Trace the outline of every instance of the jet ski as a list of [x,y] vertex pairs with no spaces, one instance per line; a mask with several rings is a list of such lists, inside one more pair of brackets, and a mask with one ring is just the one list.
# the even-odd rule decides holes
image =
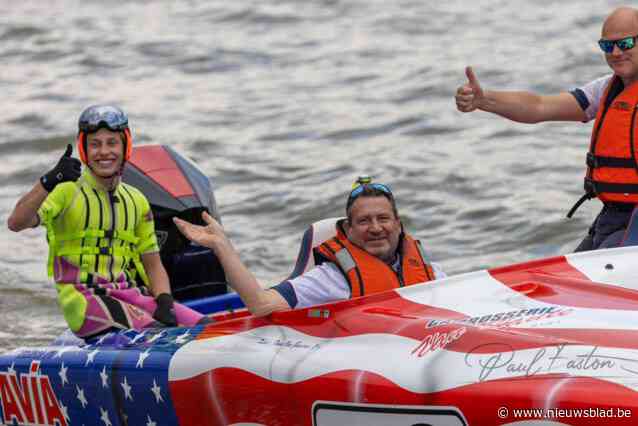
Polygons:
[[214,193],[213,183],[191,159],[167,145],[140,145],[133,148],[132,154],[124,169],[122,177],[124,181],[140,189],[146,196],[152,208],[161,258],[170,280],[174,298],[180,302],[228,293],[223,269],[210,249],[191,243],[178,231],[172,220],[175,216],[194,223],[204,224],[201,218],[202,211],[207,211],[221,222]]

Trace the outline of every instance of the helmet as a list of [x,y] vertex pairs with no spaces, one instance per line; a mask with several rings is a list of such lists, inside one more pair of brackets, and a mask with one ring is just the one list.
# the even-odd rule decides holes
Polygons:
[[128,115],[118,107],[111,105],[94,105],[85,109],[81,114],[78,123],[77,148],[80,158],[85,164],[87,163],[86,148],[86,135],[97,131],[101,128],[105,128],[114,131],[121,131],[125,134],[124,159],[125,163],[130,158],[132,147],[132,138],[128,123]]

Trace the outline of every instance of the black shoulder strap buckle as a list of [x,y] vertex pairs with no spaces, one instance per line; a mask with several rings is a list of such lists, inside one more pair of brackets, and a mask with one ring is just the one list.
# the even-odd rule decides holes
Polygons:
[[569,211],[566,216],[567,218],[571,218],[573,215],[584,202],[595,197],[595,194],[592,192],[587,192],[575,203]]

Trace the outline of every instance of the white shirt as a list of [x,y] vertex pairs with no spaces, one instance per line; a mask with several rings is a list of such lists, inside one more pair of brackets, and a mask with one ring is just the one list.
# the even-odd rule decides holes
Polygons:
[[[351,291],[346,278],[336,265],[330,262],[325,262],[299,276],[273,287],[276,290],[283,296],[292,308],[303,308],[339,300],[349,299],[351,295]],[[441,279],[447,277],[438,263],[431,263],[432,268],[436,279]],[[395,271],[398,270],[399,259],[391,266]]]
[[614,74],[609,74],[599,78],[590,82],[583,86],[582,86],[569,91],[576,99],[579,103],[581,107],[585,112],[587,117],[587,122],[595,118],[602,98]]

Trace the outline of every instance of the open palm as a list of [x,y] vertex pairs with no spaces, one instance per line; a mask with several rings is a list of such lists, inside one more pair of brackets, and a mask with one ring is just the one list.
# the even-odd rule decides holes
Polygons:
[[193,224],[178,218],[173,219],[177,227],[184,236],[195,243],[214,249],[218,244],[223,243],[226,239],[221,225],[212,217],[207,212],[203,212],[202,217],[206,224],[205,226]]

